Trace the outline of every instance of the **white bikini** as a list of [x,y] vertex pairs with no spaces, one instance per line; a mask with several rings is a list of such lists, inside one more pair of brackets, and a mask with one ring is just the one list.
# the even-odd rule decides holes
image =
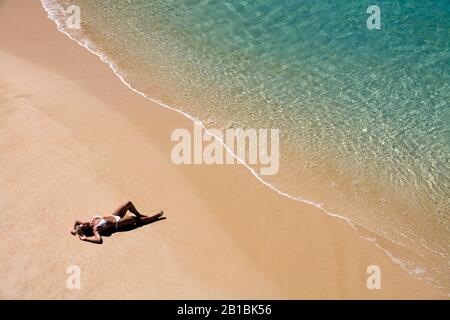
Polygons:
[[[96,215],[98,216],[93,216],[91,220],[91,224],[93,228],[97,228],[97,230],[101,231],[105,229],[106,227],[107,222],[103,217]],[[121,218],[118,216],[113,215],[113,216],[116,220],[115,224],[115,228],[118,229],[118,225]],[[99,219],[100,219],[98,223],[94,225],[93,224],[93,220],[98,218]]]

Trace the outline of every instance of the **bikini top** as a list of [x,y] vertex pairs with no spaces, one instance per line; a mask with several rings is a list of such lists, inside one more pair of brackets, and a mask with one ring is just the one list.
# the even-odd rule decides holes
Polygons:
[[[100,231],[101,230],[106,226],[107,222],[105,219],[100,216],[93,216],[91,220],[91,224],[92,228],[96,228]],[[95,224],[93,224],[94,219],[98,219],[97,218],[101,219]]]

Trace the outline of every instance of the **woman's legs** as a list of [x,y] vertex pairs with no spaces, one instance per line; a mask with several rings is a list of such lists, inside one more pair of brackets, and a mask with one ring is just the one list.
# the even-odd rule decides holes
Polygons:
[[160,212],[152,216],[146,216],[139,219],[139,221],[140,223],[145,224],[153,222],[162,219],[166,219],[164,218],[165,217],[161,218],[163,214],[163,211]]
[[118,216],[121,218],[123,218],[127,212],[128,211],[132,212],[137,218],[142,219],[140,218],[145,218],[146,216],[141,214],[135,207],[131,201],[128,201],[116,209],[111,215]]
[[148,224],[159,220],[165,219],[165,217],[162,217],[163,213],[162,210],[161,212],[152,216],[144,216],[140,218],[134,217],[126,217],[122,219],[118,222],[118,229],[125,230],[123,229],[129,228],[133,228]]

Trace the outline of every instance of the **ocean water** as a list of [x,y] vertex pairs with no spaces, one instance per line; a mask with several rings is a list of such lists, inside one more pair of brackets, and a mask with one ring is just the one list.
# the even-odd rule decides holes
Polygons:
[[[278,190],[290,195],[321,204],[326,211],[346,218],[354,224],[369,229],[380,239],[384,250],[392,245],[406,250],[388,251],[408,271],[450,292],[450,1],[444,0],[376,1],[381,10],[381,30],[369,30],[366,25],[368,7],[374,1],[358,0],[337,1],[325,0],[221,0],[136,0],[132,1],[94,0],[44,1],[48,6],[76,4],[81,8],[82,29],[78,31],[61,28],[82,43],[87,43],[114,64],[115,69],[134,89],[202,120],[207,127],[276,128],[281,130],[281,163],[279,176],[262,177]],[[62,22],[64,18],[54,10],[55,17]]]

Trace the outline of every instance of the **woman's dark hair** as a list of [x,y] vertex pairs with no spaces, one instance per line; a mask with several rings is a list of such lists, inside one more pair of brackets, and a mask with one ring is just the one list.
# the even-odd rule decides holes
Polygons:
[[76,231],[78,235],[92,236],[93,235],[93,231],[91,226],[88,224],[84,223],[76,226]]

